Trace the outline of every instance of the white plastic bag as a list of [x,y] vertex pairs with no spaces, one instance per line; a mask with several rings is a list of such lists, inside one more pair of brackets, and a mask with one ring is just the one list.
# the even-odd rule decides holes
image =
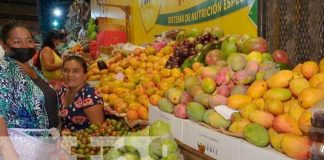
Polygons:
[[[57,148],[56,144],[56,140],[52,137],[50,136],[52,131],[53,130],[45,129],[29,129],[13,128],[9,128],[8,130],[9,136],[17,153],[22,160],[43,160],[48,159],[51,155],[55,153]],[[47,132],[47,136],[31,136],[27,133],[36,134],[46,134]]]

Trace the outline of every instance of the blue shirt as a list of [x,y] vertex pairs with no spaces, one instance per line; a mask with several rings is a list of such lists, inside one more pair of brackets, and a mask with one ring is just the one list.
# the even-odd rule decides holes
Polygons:
[[[34,83],[30,77],[21,70],[16,61],[6,56],[0,61],[0,117],[4,118],[7,124],[7,128],[21,128],[40,129],[44,129],[49,127],[48,117],[45,108],[45,97],[41,89],[36,85]],[[46,80],[36,68],[32,67],[39,77]]]

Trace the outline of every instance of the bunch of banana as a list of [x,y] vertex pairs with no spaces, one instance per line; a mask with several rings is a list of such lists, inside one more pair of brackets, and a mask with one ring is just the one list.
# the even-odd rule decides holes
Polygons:
[[90,40],[95,40],[97,35],[97,25],[95,24],[95,20],[92,18],[90,18],[88,23],[87,26],[87,36],[89,39]]

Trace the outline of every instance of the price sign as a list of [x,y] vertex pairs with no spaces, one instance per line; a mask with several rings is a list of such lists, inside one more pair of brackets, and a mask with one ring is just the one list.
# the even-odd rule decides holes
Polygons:
[[200,152],[208,155],[212,157],[217,157],[218,153],[218,148],[217,146],[218,140],[213,137],[208,136],[203,133],[199,133],[197,145],[198,145],[198,148]]

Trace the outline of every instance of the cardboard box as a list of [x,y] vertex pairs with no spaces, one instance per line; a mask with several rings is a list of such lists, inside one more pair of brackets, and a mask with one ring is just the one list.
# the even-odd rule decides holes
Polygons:
[[211,129],[205,127],[200,125],[199,124],[188,120],[189,121],[185,121],[184,129],[183,134],[184,134],[183,139],[183,143],[213,158],[223,160],[239,160],[240,158],[240,145],[242,140],[241,139],[225,135],[221,133]]
[[284,154],[279,152],[272,148],[270,150],[269,148],[270,159],[273,160],[293,160],[293,159]]
[[197,138],[198,134],[199,134],[197,130],[199,129],[199,126],[192,123],[195,123],[189,120],[188,120],[184,122],[183,133],[184,131],[183,140],[182,142],[188,146],[194,149],[198,150],[197,142]]
[[258,147],[254,145],[249,143],[246,141],[242,141],[241,146],[241,160],[261,160],[259,159],[266,160],[292,160],[291,158],[286,155],[282,153],[278,152],[269,146],[267,147]]
[[150,124],[159,119],[159,113],[160,111],[158,107],[157,106],[149,105],[149,122]]
[[188,120],[182,119],[174,116],[174,121],[172,129],[172,136],[176,139],[182,142],[183,140],[183,133],[185,122],[185,121],[189,121]]
[[[149,107],[149,123],[152,123],[156,121],[157,120],[162,120],[168,123],[170,123],[169,124],[171,128],[172,136],[175,138],[181,138],[183,131],[183,126],[179,128],[175,128],[175,119],[176,117],[172,114],[171,114],[161,111],[158,107],[151,105]],[[181,121],[177,120],[177,127],[184,124],[181,124]]]
[[249,143],[246,141],[242,141],[241,144],[241,152],[240,154],[241,160],[270,160],[270,156],[269,149],[268,147],[258,147],[254,145]]

